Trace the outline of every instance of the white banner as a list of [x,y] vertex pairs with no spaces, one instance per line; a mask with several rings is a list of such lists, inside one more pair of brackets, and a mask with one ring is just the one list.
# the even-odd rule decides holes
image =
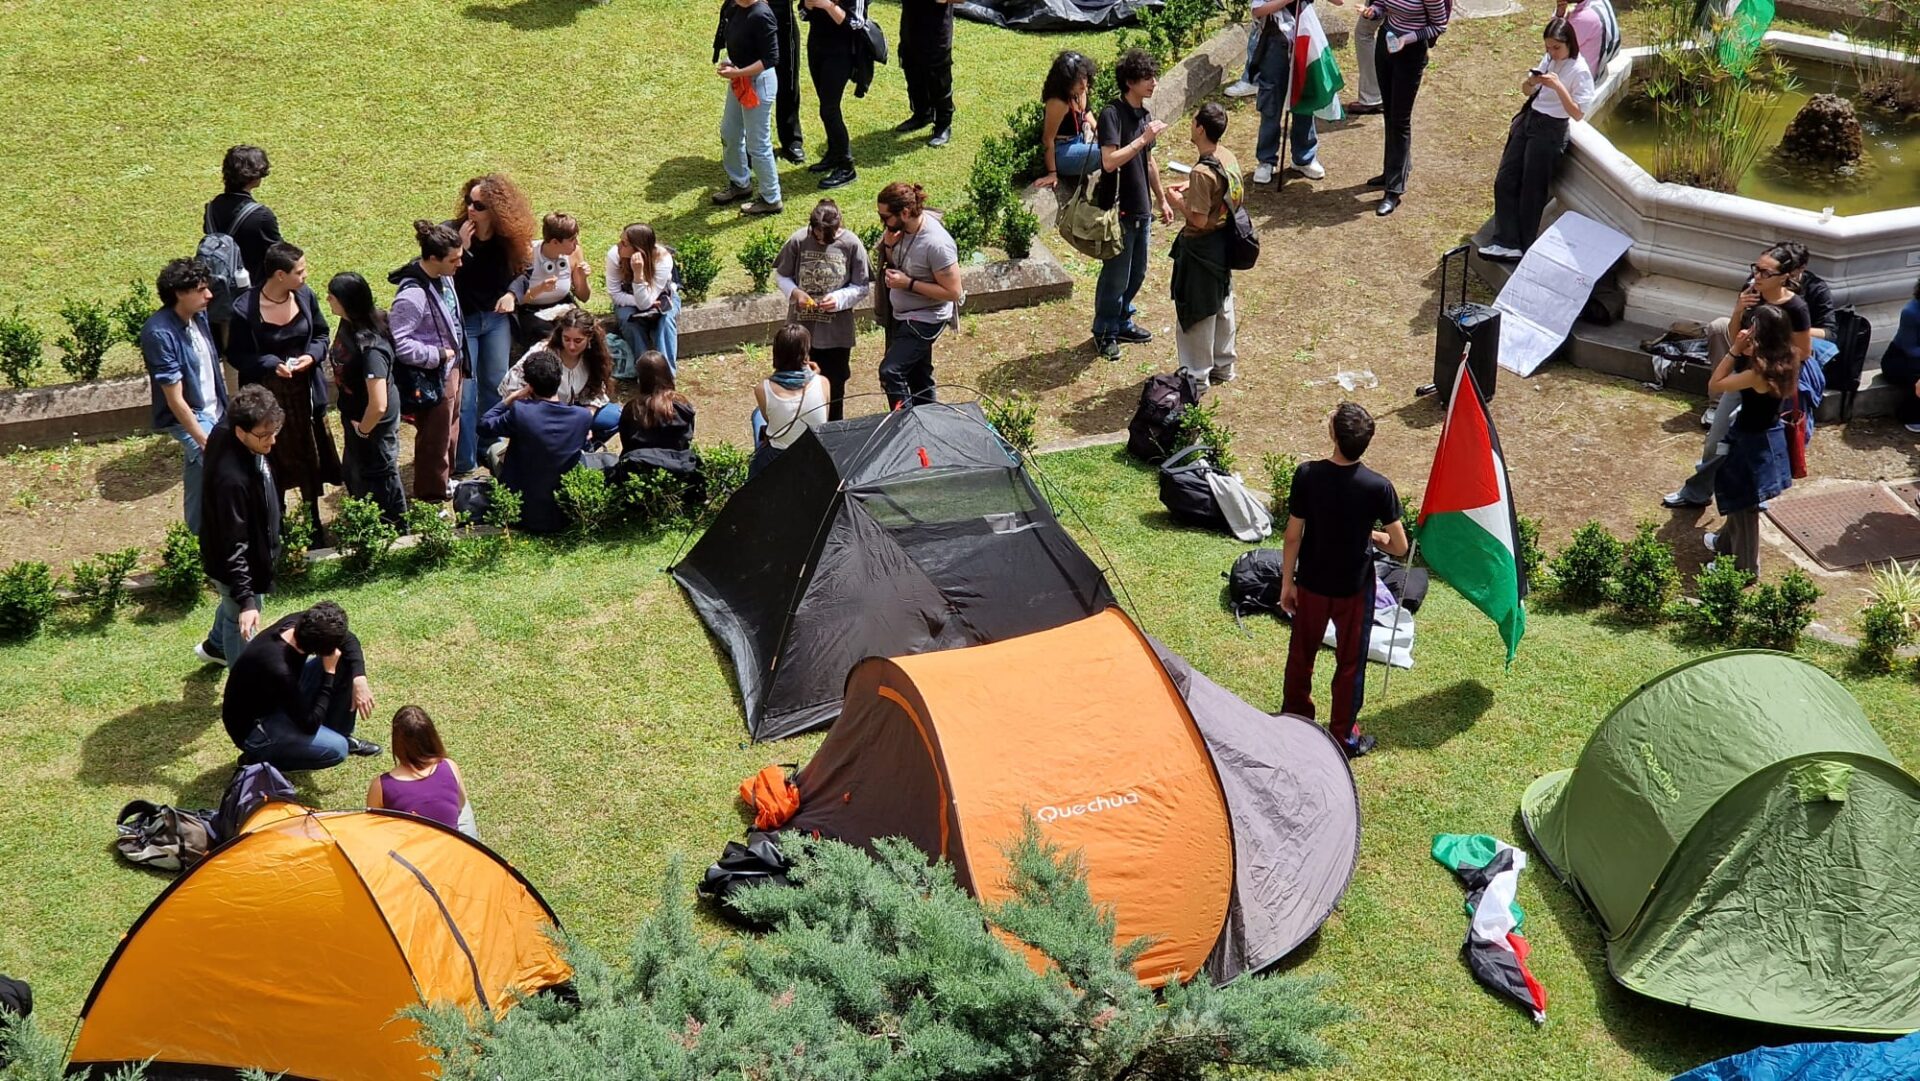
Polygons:
[[1536,240],[1520,262],[1493,306],[1502,313],[1499,360],[1500,366],[1523,377],[1531,375],[1564,341],[1599,278],[1623,255],[1632,242],[1625,234],[1576,212],[1566,212]]

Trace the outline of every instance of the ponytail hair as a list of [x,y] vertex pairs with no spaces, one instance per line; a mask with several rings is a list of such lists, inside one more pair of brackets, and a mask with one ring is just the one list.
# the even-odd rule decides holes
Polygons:
[[416,219],[413,225],[422,258],[439,259],[460,248],[461,242],[458,232],[451,226],[425,219]]
[[878,202],[895,214],[917,213],[923,210],[927,204],[926,193],[922,185],[897,181],[887,185],[878,195]]

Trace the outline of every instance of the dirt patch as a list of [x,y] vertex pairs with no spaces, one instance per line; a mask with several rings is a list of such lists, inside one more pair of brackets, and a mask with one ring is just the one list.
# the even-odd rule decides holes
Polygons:
[[[1423,488],[1442,414],[1437,402],[1413,399],[1412,388],[1431,379],[1439,256],[1479,228],[1491,211],[1490,184],[1518,96],[1514,80],[1538,57],[1542,6],[1516,17],[1457,22],[1435,50],[1416,111],[1412,184],[1398,213],[1378,219],[1364,180],[1381,169],[1381,119],[1375,115],[1322,126],[1320,157],[1329,175],[1317,183],[1290,176],[1283,190],[1255,190],[1247,204],[1264,237],[1261,266],[1237,277],[1239,380],[1215,390],[1245,469],[1256,472],[1262,452],[1325,453],[1324,416],[1347,396],[1375,411],[1380,430],[1368,459],[1410,497]],[[1583,521],[1596,518],[1623,535],[1642,519],[1655,520],[1689,575],[1705,555],[1698,533],[1719,520],[1713,512],[1666,512],[1657,500],[1682,480],[1701,450],[1700,402],[1554,363],[1527,381],[1503,375],[1492,404],[1522,513],[1539,518],[1550,550]],[[1144,376],[1174,366],[1166,252],[1172,234],[1161,229],[1140,301],[1140,322],[1157,336],[1112,364],[1097,358],[1088,337],[1094,264],[1069,254],[1063,260],[1078,280],[1076,298],[1044,307],[966,318],[962,333],[938,346],[938,375],[951,392],[1025,390],[1039,397],[1043,441],[1123,429]],[[58,563],[130,543],[153,547],[177,510],[178,453],[164,440],[140,439],[94,447],[16,455],[0,460],[0,561],[31,557]],[[744,442],[752,387],[767,367],[764,349],[686,360],[681,384],[700,409],[699,439]],[[1819,431],[1810,460],[1818,476],[1897,481],[1920,473],[1913,439],[1888,421],[1860,421]],[[857,347],[850,413],[884,409],[874,375],[882,344],[870,331]],[[1823,618],[1844,622],[1857,608],[1862,575],[1820,573]],[[1258,116],[1248,103],[1234,102],[1226,144],[1251,167]],[[1762,561],[1770,575],[1792,565],[1792,545],[1774,533]],[[1380,385],[1348,394],[1334,380],[1342,370],[1370,370]],[[1190,157],[1180,122],[1175,122],[1162,156]]]

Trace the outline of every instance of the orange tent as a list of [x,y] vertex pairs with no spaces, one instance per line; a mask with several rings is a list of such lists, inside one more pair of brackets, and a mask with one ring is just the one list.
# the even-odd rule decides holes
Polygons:
[[1135,966],[1141,981],[1154,985],[1199,974],[1222,934],[1234,888],[1234,844],[1220,778],[1183,697],[1145,639],[1124,614],[1112,609],[1066,626],[986,645],[862,663],[849,675],[843,713],[820,750],[801,773],[802,806],[791,827],[856,842],[901,835],[931,855],[951,861],[961,884],[989,903],[1007,898],[1005,846],[1019,837],[1029,816],[1039,822],[1047,839],[1084,852],[1092,898],[1115,907],[1119,942],[1147,935],[1155,940]]
[[118,1064],[154,1059],[155,1068],[219,1073],[250,1066],[316,1081],[433,1077],[429,1052],[415,1040],[417,1024],[395,1015],[406,1006],[450,1004],[504,1014],[517,996],[561,984],[572,975],[547,930],[558,922],[534,888],[489,848],[437,823],[391,811],[321,812],[274,802],[257,811],[238,835],[170,885],[133,925],[101,973],[84,1007],[70,1067],[99,1076]]

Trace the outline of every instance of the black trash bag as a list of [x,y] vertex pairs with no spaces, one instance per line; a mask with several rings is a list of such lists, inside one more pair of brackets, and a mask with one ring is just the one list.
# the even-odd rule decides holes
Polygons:
[[787,875],[787,862],[777,845],[775,832],[752,831],[748,833],[746,843],[731,840],[727,843],[719,860],[708,868],[698,888],[699,895],[715,902],[721,915],[737,925],[751,929],[764,929],[765,925],[748,919],[726,901],[739,889],[760,884],[791,885]]

